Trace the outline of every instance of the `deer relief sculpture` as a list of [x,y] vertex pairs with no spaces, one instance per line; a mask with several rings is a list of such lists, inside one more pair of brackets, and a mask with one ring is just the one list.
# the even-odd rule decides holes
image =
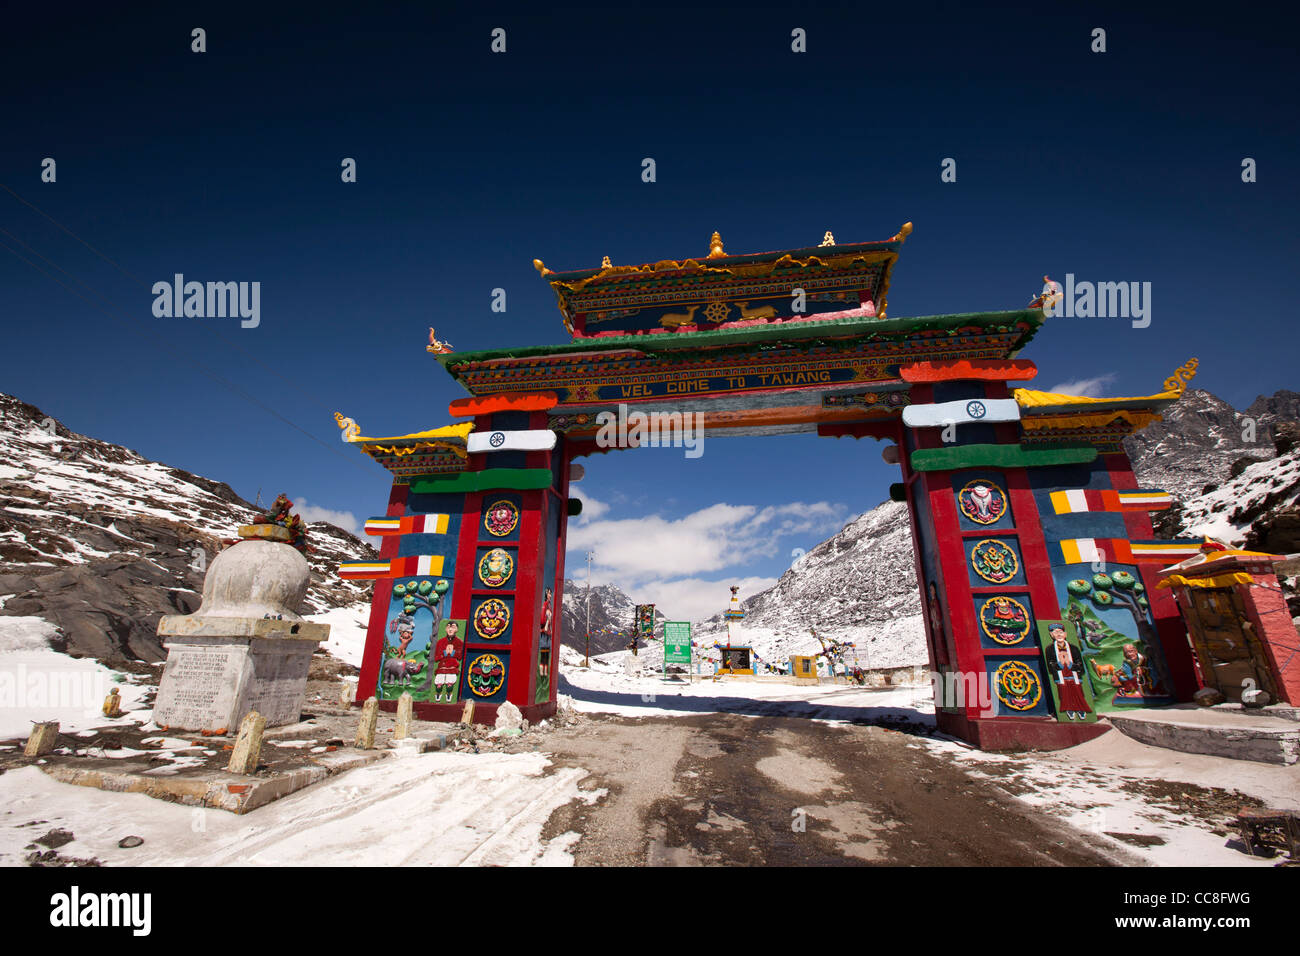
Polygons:
[[693,306],[688,307],[686,313],[667,313],[661,316],[660,320],[660,324],[666,327],[672,328],[679,327],[683,325],[694,324],[694,314],[700,307],[698,304]]
[[750,310],[748,301],[739,301],[735,303],[739,307],[742,319],[748,320],[759,319],[770,319],[776,316],[775,308],[769,305],[756,308]]

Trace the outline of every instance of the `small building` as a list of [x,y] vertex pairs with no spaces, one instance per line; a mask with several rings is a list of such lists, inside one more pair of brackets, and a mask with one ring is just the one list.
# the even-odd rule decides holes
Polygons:
[[1165,569],[1158,587],[1171,589],[1185,623],[1204,686],[1216,689],[1229,701],[1240,702],[1243,690],[1252,687],[1266,691],[1272,700],[1300,706],[1300,641],[1274,567],[1287,559],[1283,556],[1243,550],[1223,550],[1200,554]]
[[721,659],[717,674],[743,675],[754,675],[752,648],[747,646],[734,645],[726,647],[720,647]]
[[790,661],[791,675],[796,678],[811,679],[817,679],[816,657],[812,655],[790,655]]

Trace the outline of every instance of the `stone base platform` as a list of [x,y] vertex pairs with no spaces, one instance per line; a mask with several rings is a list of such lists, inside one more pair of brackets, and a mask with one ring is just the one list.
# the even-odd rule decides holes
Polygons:
[[212,770],[183,771],[169,777],[147,774],[147,766],[136,769],[122,766],[122,760],[106,760],[93,767],[88,760],[74,764],[53,762],[42,765],[41,769],[51,777],[66,783],[114,792],[142,793],[155,798],[196,807],[220,809],[239,814],[246,813],[334,775],[390,756],[393,752],[385,750],[341,750],[315,758],[309,765],[264,776],[247,776]]
[[1110,723],[1123,734],[1145,744],[1177,751],[1268,763],[1290,765],[1300,761],[1300,725],[1296,721],[1258,711],[1184,706],[1107,714]]

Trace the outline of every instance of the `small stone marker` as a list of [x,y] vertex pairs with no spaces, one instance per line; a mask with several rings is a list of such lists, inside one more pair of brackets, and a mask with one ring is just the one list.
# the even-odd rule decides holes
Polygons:
[[359,724],[356,737],[355,746],[361,749],[373,749],[378,713],[378,698],[370,697],[362,706],[361,718]]
[[118,687],[113,687],[109,694],[105,699],[102,710],[104,716],[111,718],[116,718],[122,716],[120,692]]
[[24,752],[26,756],[41,756],[52,752],[59,732],[59,721],[47,721],[35,723],[26,745]]
[[354,690],[353,685],[345,681],[341,685],[339,695],[339,703],[341,707],[346,708],[350,707],[354,699]]
[[461,723],[466,724],[472,724],[474,715],[475,703],[473,700],[467,700],[462,713]]
[[413,716],[413,700],[409,692],[403,692],[399,698],[396,711],[396,716],[392,739],[397,740],[405,739],[410,736],[410,727]]
[[228,766],[228,772],[239,774],[251,774],[255,772],[259,761],[263,735],[266,725],[266,719],[255,711],[251,711],[242,720],[236,742]]

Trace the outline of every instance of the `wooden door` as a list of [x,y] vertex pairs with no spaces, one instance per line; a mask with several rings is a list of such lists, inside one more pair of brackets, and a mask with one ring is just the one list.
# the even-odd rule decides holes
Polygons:
[[1240,702],[1242,691],[1251,686],[1265,690],[1276,701],[1276,692],[1262,648],[1254,634],[1239,596],[1231,588],[1188,588],[1192,612],[1188,617],[1189,631],[1206,685],[1217,688],[1229,701]]

